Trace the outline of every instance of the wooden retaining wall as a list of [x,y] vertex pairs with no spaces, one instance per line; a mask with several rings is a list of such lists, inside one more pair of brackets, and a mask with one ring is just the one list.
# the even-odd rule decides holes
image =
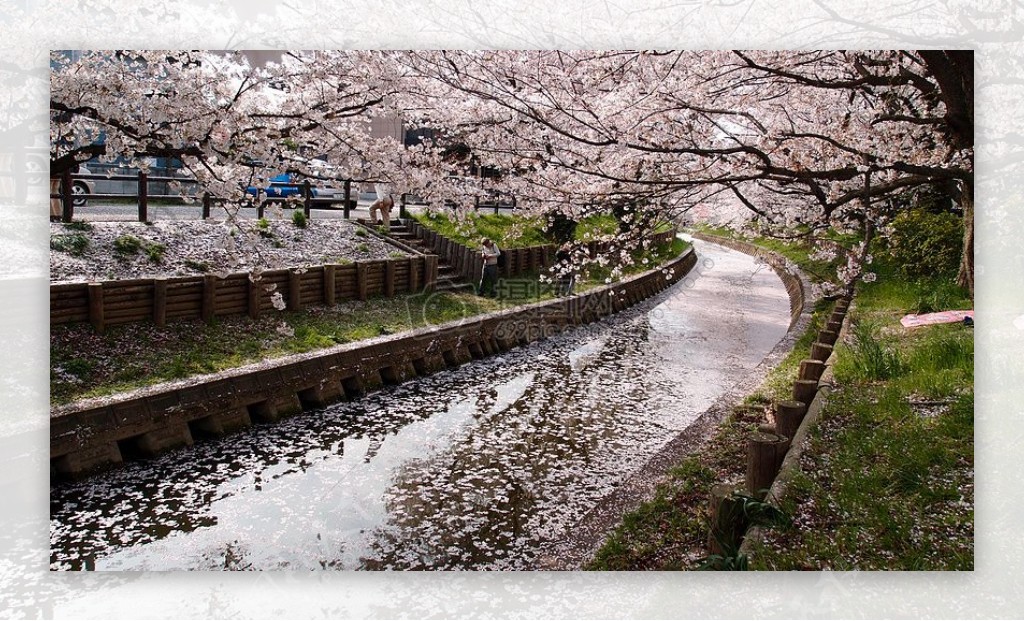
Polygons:
[[[216,375],[155,386],[113,398],[84,401],[58,408],[51,413],[50,430],[51,478],[78,477],[117,465],[127,459],[142,458],[193,443],[197,435],[219,435],[260,422],[267,422],[343,399],[353,399],[380,387],[459,365],[560,333],[565,328],[595,321],[649,298],[683,278],[696,264],[696,253],[691,249],[665,266],[579,295],[527,305],[489,315],[449,323],[252,365]],[[362,282],[369,283],[371,267],[367,264]]]
[[[470,282],[478,282],[482,275],[482,263],[479,259],[479,250],[456,242],[424,226],[415,220],[410,220],[409,229],[418,239],[422,239],[433,252],[454,267],[461,278]],[[521,248],[500,248],[506,262],[499,275],[507,278],[529,273],[535,273],[553,264],[557,246],[548,244]],[[671,241],[677,234],[677,228],[668,231],[652,235],[649,243],[657,245]],[[592,241],[587,244],[589,255],[594,257],[601,252],[606,252],[611,245],[607,242]]]
[[273,296],[279,292],[288,310],[300,310],[311,306],[330,305],[347,300],[363,300],[375,296],[391,296],[428,290],[437,279],[437,257],[419,255],[406,258],[323,265],[304,268],[265,271],[258,282],[251,281],[248,273],[234,273],[224,277],[209,275],[183,277],[54,284],[50,286],[50,325],[83,322],[90,322],[99,333],[108,326],[150,320],[160,327],[173,320],[199,318],[209,322],[220,316],[247,314],[254,319],[274,309]]

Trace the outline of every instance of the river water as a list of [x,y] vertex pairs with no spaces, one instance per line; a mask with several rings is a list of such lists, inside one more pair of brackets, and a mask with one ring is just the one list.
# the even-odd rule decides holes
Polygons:
[[55,486],[51,491],[51,569],[141,570],[406,569],[530,569],[589,511],[735,383],[742,373],[756,366],[788,330],[789,304],[783,285],[771,269],[747,255],[695,241],[700,259],[689,277],[653,299],[605,321],[453,370],[385,389],[355,402],[347,402],[147,460],[80,482]]

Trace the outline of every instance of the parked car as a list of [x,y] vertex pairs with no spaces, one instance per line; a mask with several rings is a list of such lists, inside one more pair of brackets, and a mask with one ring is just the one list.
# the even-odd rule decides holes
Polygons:
[[[84,206],[87,202],[87,196],[96,193],[95,184],[92,180],[86,179],[72,178],[72,193],[74,196],[72,203],[76,207]],[[93,173],[86,167],[80,164],[77,173],[88,175]]]
[[[247,186],[246,193],[255,197],[261,190],[267,198],[287,198],[295,196],[302,197],[302,188],[303,182],[298,175],[286,173],[270,177],[268,187]],[[344,189],[328,186],[319,187],[311,182],[311,190],[314,199],[328,199],[342,203],[344,199]],[[332,206],[334,202],[327,202],[326,206]]]
[[[127,197],[134,197],[138,195],[138,168],[122,165],[102,163],[96,163],[92,166],[79,165],[77,174],[86,175],[97,175],[99,179],[82,179],[73,177],[72,191],[77,197],[72,201],[75,206],[86,205],[88,195],[95,194],[123,195]],[[184,188],[191,189],[195,184],[195,179],[187,171],[172,167],[151,167],[148,189],[149,196],[174,196],[180,194]],[[122,178],[125,176],[132,177],[129,179]]]

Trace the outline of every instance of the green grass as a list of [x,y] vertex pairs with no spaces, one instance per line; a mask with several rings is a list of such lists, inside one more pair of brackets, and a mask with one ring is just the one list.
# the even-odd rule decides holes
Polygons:
[[[872,569],[905,570],[973,570],[973,331],[958,324],[904,330],[897,321],[905,313],[970,307],[969,297],[946,274],[908,281],[881,257],[871,267],[879,276],[874,283],[860,285],[851,319],[854,329],[836,349],[833,392],[805,452],[802,472],[797,474],[779,508],[795,522],[793,528],[765,531],[764,543],[752,549],[749,569],[771,570]],[[816,308],[809,327],[786,358],[769,373],[760,387],[729,415],[698,454],[688,457],[659,484],[653,500],[628,513],[585,569],[700,569],[707,553],[709,491],[713,483],[742,483],[745,473],[745,436],[765,420],[764,412],[774,401],[789,399],[793,378],[833,305],[821,301]],[[755,243],[777,250],[802,267],[827,275],[832,266],[811,261],[807,247],[757,239]]]
[[252,321],[244,317],[221,318],[208,326],[195,321],[175,322],[162,329],[149,324],[134,324],[110,327],[103,336],[95,334],[88,325],[54,326],[51,331],[51,403],[58,404],[86,397],[105,395],[160,382],[224,370],[264,359],[319,349],[492,311],[517,300],[496,301],[465,294],[440,293],[436,295],[418,295],[393,298],[376,298],[361,303],[351,302],[331,308],[314,308],[304,312],[286,312]]
[[483,236],[496,241],[501,248],[518,248],[552,243],[542,230],[543,222],[542,218],[528,218],[514,215],[469,213],[463,221],[454,220],[447,215],[439,212],[425,212],[414,216],[421,224],[456,242],[477,249]]
[[[284,312],[252,321],[244,317],[228,317],[219,319],[209,326],[195,321],[175,322],[162,329],[149,324],[133,324],[109,327],[104,335],[96,335],[88,324],[52,327],[50,343],[51,371],[51,403],[56,405],[83,398],[106,395],[166,381],[220,371],[265,359],[315,350],[477,315],[553,297],[544,289],[507,287],[501,299],[480,298],[469,293],[422,294],[347,302],[331,308],[315,307],[303,312]],[[522,276],[528,282],[536,282],[537,276]]]
[[841,389],[831,394],[818,427],[813,430],[802,468],[781,507],[794,515],[803,527],[784,533],[768,533],[764,542],[752,552],[752,569],[973,570],[973,404],[974,348],[973,329],[955,323],[905,330],[897,322],[904,313],[918,312],[921,294],[930,291],[945,301],[935,310],[970,307],[969,297],[953,285],[951,275],[911,280],[897,278],[894,270],[883,262],[877,266],[878,281],[860,286],[851,318],[853,327],[845,342],[838,346],[834,380]]
[[[194,321],[172,323],[162,329],[146,323],[110,327],[104,335],[96,335],[88,325],[54,326],[51,331],[51,403],[60,404],[82,398],[111,394],[165,381],[220,371],[269,358],[310,351],[495,311],[514,306],[553,298],[553,290],[539,284],[539,274],[525,274],[498,284],[499,299],[480,298],[469,293],[423,294],[347,302],[331,308],[315,307],[303,312],[284,312],[252,321],[243,317],[220,318],[210,326]],[[664,244],[645,255],[649,264],[656,264],[678,255],[686,247],[679,239],[672,244]],[[594,281],[580,282],[578,291],[604,284]],[[194,264],[192,269],[200,269],[203,264]]]

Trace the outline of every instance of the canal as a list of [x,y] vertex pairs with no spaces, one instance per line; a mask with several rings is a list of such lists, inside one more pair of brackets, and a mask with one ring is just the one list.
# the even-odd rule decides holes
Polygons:
[[532,569],[575,524],[761,360],[786,333],[790,318],[787,292],[775,272],[750,256],[696,241],[700,259],[689,277],[656,297],[604,321],[529,346],[299,416],[124,467],[81,482],[56,485],[51,490],[51,569],[141,570],[406,569]]

